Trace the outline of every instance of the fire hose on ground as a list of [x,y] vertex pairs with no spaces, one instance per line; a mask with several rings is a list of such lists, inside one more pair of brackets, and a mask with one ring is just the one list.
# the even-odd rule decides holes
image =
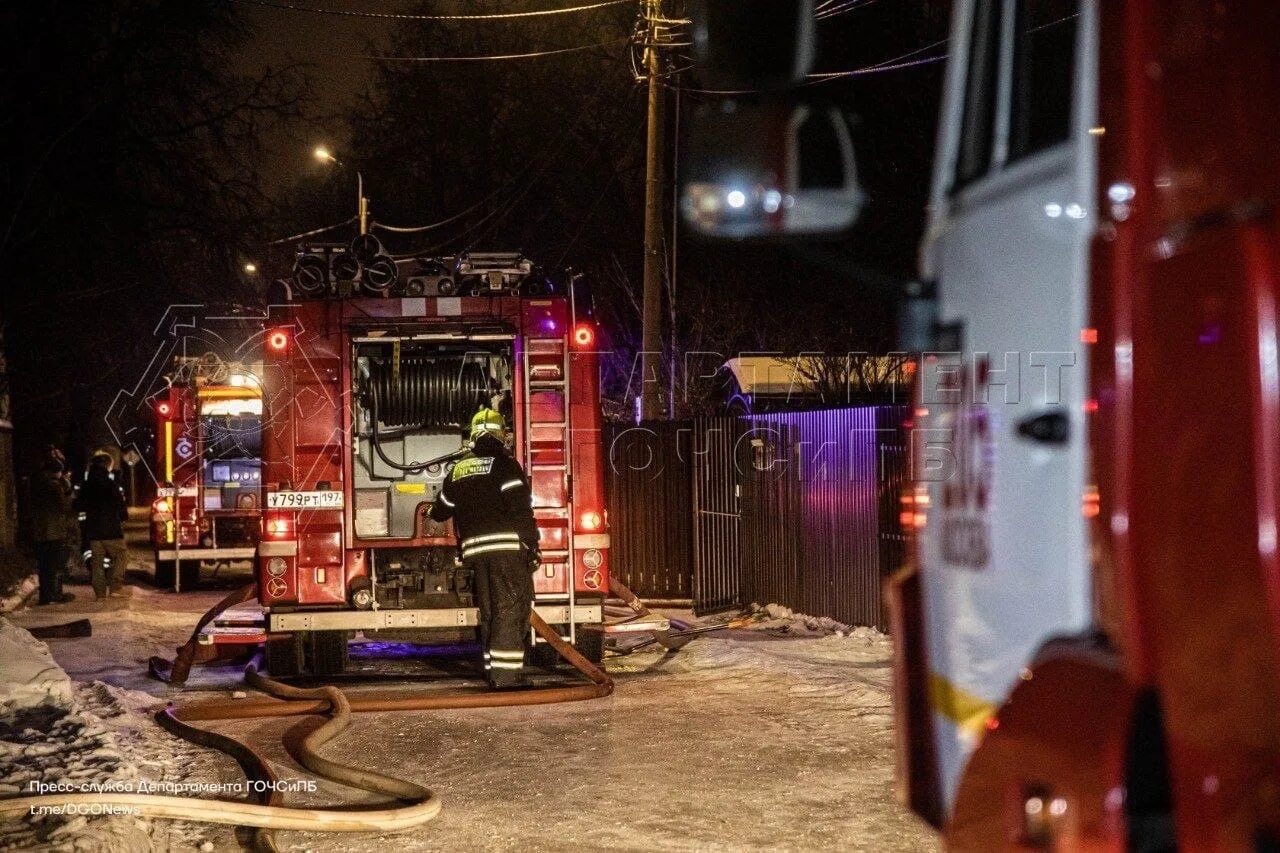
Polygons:
[[[349,726],[352,712],[429,710],[545,704],[607,697],[614,687],[607,673],[583,656],[531,610],[529,620],[534,630],[591,683],[496,693],[439,694],[403,691],[378,691],[350,697],[336,687],[299,688],[286,685],[258,672],[253,663],[245,671],[247,683],[277,698],[257,701],[221,700],[198,702],[178,709],[172,706],[157,714],[157,721],[170,732],[196,744],[217,749],[234,757],[251,780],[271,782],[275,777],[265,759],[253,749],[229,737],[193,725],[194,721],[328,714],[329,719],[302,739],[294,756],[310,771],[344,785],[395,798],[382,809],[298,808],[279,805],[279,793],[267,793],[257,803],[129,793],[56,794],[0,800],[0,820],[16,819],[39,808],[103,806],[128,807],[137,815],[257,828],[255,847],[274,851],[273,829],[342,832],[397,832],[417,827],[435,818],[442,804],[430,790],[409,781],[333,761],[318,754],[321,747]],[[214,607],[217,611],[233,599],[246,600],[241,589]],[[199,623],[201,628],[215,616],[213,610]]]

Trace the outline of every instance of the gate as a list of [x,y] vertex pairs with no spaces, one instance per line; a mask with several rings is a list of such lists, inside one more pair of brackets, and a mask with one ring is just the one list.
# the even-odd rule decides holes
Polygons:
[[691,600],[696,613],[703,614],[750,604],[775,602],[812,615],[828,616],[850,624],[887,628],[881,593],[883,579],[901,564],[907,538],[900,522],[900,497],[909,475],[907,441],[899,425],[905,410],[899,405],[855,408],[611,426],[606,429],[612,572],[644,599]]
[[902,410],[890,406],[754,415],[746,443],[755,450],[754,463],[743,467],[741,590],[743,603],[779,603],[798,611],[851,624],[888,628],[881,593],[883,578],[899,563],[905,540],[898,523],[896,506],[906,468],[906,451],[898,424]]
[[610,534],[610,570],[622,583],[642,598],[653,600],[689,600],[692,596],[693,523],[688,422],[645,422],[638,425],[612,424],[604,432],[608,462],[606,469]]
[[745,422],[735,417],[694,418],[691,437],[692,454],[693,562],[692,594],[694,611],[699,615],[740,606],[740,498],[739,471],[743,470],[743,436],[746,430]]

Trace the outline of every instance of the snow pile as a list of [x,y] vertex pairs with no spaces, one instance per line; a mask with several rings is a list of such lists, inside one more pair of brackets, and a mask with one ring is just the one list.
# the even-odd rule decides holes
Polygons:
[[37,640],[27,631],[0,617],[0,716],[7,717],[17,711],[44,704],[65,708],[71,704],[72,692],[70,679],[53,659],[46,644]]
[[[67,674],[52,659],[47,645],[0,617],[0,773],[0,796],[12,797],[38,794],[32,783],[61,783],[78,787],[136,777],[136,769],[124,757],[101,718],[80,700]],[[126,816],[90,820],[82,816],[32,816],[0,828],[0,847],[15,849],[45,848],[75,850],[149,850],[147,822]]]
[[[169,735],[149,718],[157,698],[145,693],[118,688],[100,681],[76,685],[52,658],[48,646],[0,616],[0,798],[47,794],[33,786],[57,784],[75,792],[126,786],[181,784],[191,781],[226,782],[240,778],[229,761],[226,777],[205,751]],[[225,845],[234,841],[230,830],[183,822],[153,821],[136,815],[121,813],[108,815],[34,816],[0,827],[0,849],[29,849],[131,851],[200,847],[212,835]]]
[[849,638],[868,644],[881,641],[885,636],[873,628],[865,627],[853,627],[827,617],[817,617],[796,612],[775,602],[763,605],[753,603],[743,621],[735,623],[735,627],[741,627],[747,630],[768,632],[773,634],[803,637],[820,637],[833,635],[840,638]]

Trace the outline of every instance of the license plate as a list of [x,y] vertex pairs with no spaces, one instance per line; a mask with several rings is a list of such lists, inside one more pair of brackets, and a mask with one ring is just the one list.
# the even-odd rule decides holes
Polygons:
[[280,491],[267,493],[267,507],[274,509],[341,509],[344,505],[344,495],[342,491]]

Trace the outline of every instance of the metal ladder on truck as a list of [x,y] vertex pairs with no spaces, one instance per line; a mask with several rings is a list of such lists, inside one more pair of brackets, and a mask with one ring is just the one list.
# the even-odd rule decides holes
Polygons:
[[[543,567],[538,571],[552,578],[558,572],[564,576],[565,592],[535,593],[535,605],[562,605],[567,615],[568,635],[561,638],[570,643],[576,642],[576,596],[573,558],[573,526],[570,508],[572,478],[569,416],[570,406],[569,352],[566,338],[562,337],[530,337],[525,339],[523,379],[526,420],[524,436],[524,459],[531,482],[558,473],[564,499],[560,505],[540,505],[535,494],[534,514],[541,530],[552,532],[553,540],[544,542],[542,547]],[[534,645],[546,641],[532,633]],[[558,404],[548,405],[558,398]]]

